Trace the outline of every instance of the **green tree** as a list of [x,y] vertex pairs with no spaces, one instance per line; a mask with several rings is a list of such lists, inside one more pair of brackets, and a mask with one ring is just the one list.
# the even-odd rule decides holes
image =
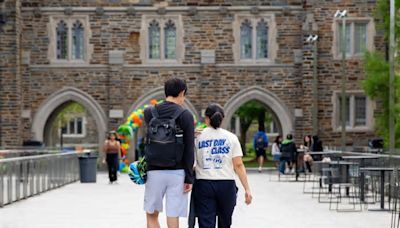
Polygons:
[[64,108],[57,114],[51,127],[52,137],[52,142],[57,142],[58,130],[67,125],[76,115],[81,114],[86,112],[86,111],[85,107],[80,104],[76,102],[71,102],[67,104],[66,104]]
[[265,106],[258,101],[254,100],[248,102],[243,105],[237,110],[235,114],[240,118],[240,141],[242,148],[243,152],[246,153],[246,144],[247,138],[246,134],[253,121],[253,120],[257,119],[259,125],[263,125],[264,127],[265,118],[265,114],[266,110]]
[[[389,81],[389,65],[388,60],[384,57],[384,53],[374,52],[367,52],[364,57],[365,79],[362,83],[362,86],[367,96],[378,101],[380,109],[376,115],[375,129],[377,134],[383,137],[386,146],[388,146],[389,138]],[[374,15],[379,19],[378,27],[385,32],[385,39],[387,44],[390,32],[389,28],[390,22],[390,16],[389,12],[390,6],[388,0],[379,0],[377,3],[377,7]],[[400,114],[399,103],[400,99],[400,82],[398,78],[400,76],[398,71],[396,71],[395,84],[395,88],[396,92],[395,97],[395,105],[394,109],[395,117],[395,128],[396,148],[400,147],[400,124],[399,120]],[[399,47],[400,41],[399,37],[400,33],[400,24],[398,20],[395,27],[395,34],[397,47]],[[400,4],[400,0],[395,0],[396,12],[399,12]],[[399,63],[399,54],[397,53],[397,58],[395,62]],[[399,52],[397,48],[396,52]]]

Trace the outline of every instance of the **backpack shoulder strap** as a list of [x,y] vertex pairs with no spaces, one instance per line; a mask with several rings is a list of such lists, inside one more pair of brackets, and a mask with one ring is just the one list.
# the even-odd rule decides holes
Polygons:
[[154,118],[158,119],[159,117],[159,115],[157,111],[156,106],[152,106],[151,108],[151,112],[153,117]]
[[178,108],[172,117],[172,120],[176,121],[186,110],[187,112],[187,110],[183,108],[179,108],[179,110]]

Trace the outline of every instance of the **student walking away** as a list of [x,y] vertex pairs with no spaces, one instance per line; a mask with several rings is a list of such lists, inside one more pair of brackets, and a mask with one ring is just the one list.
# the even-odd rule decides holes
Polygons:
[[[295,172],[295,167],[297,149],[295,143],[294,143],[292,134],[288,134],[286,138],[282,143],[281,148],[281,160],[280,169],[281,173],[289,173],[294,174]],[[285,171],[285,164],[287,164],[287,168]]]
[[119,165],[120,142],[118,141],[117,140],[117,134],[113,131],[112,130],[109,134],[108,139],[105,141],[104,146],[105,158],[103,161],[103,163],[107,162],[108,171],[109,175],[109,183],[111,184],[117,181],[117,172]]
[[194,122],[192,114],[182,107],[187,90],[186,83],[180,79],[174,78],[166,81],[164,86],[165,88],[166,101],[153,107],[147,108],[144,112],[144,116],[147,127],[147,137],[145,141],[145,155],[148,168],[144,199],[144,209],[146,212],[148,228],[159,228],[158,214],[163,211],[163,200],[165,196],[165,204],[168,228],[179,228],[179,217],[186,217],[188,209],[188,193],[192,188],[193,179],[194,151]]
[[232,216],[236,203],[237,193],[237,189],[235,181],[235,173],[237,174],[241,182],[245,192],[245,203],[250,205],[252,197],[247,179],[246,172],[242,159],[243,154],[240,143],[237,136],[228,131],[221,128],[220,127],[224,117],[224,112],[221,106],[212,103],[205,111],[205,122],[207,126],[196,139],[196,180],[193,190],[195,211],[198,218],[199,228],[216,228],[216,217],[218,214],[218,228],[227,228],[231,227],[232,221]]
[[[316,134],[314,137],[313,135],[313,139],[311,149],[312,152],[321,152],[323,151],[323,147],[322,142]],[[321,161],[322,159],[322,155],[313,155],[313,160],[316,161]]]
[[272,146],[272,150],[271,153],[273,157],[273,159],[275,163],[275,167],[278,168],[279,166],[280,159],[281,155],[280,148],[282,140],[282,136],[280,135],[276,137],[274,142]]
[[266,152],[265,150],[268,146],[268,138],[265,132],[264,126],[260,125],[259,127],[259,131],[256,133],[255,133],[253,141],[253,148],[254,148],[256,152],[256,156],[258,163],[259,166],[258,171],[261,172],[262,170],[263,165],[264,161],[266,158]]

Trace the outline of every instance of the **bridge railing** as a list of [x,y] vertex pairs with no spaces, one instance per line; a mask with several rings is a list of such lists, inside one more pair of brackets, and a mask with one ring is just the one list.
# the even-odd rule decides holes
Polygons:
[[74,151],[69,153],[53,154],[31,156],[1,159],[0,160],[0,207],[45,192],[79,180],[79,170],[78,155]]

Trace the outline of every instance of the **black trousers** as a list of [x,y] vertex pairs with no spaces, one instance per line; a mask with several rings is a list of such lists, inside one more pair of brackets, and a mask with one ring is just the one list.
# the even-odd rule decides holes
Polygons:
[[113,182],[117,180],[117,175],[118,165],[118,153],[107,153],[106,158],[108,169],[109,174],[109,178],[110,182]]
[[196,180],[195,185],[193,189],[195,213],[198,218],[199,228],[216,228],[216,218],[218,215],[218,228],[230,228],[232,223],[232,215],[236,204],[237,192],[237,188],[234,180]]

